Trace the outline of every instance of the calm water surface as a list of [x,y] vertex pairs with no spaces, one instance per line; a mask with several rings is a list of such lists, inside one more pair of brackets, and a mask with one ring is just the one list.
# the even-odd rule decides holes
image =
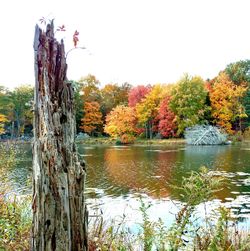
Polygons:
[[[250,145],[238,144],[240,145],[220,146],[175,146],[173,147],[165,146],[94,146],[78,145],[78,149],[81,156],[85,159],[87,166],[87,195],[90,214],[101,210],[105,219],[115,218],[126,214],[128,224],[135,222],[140,222],[140,214],[138,210],[140,205],[140,197],[152,205],[148,211],[152,220],[156,220],[160,218],[169,223],[174,219],[174,215],[179,209],[181,205],[181,198],[176,190],[169,186],[170,183],[178,186],[181,182],[183,176],[188,176],[192,170],[198,171],[201,166],[205,166],[218,174],[228,178],[225,186],[223,190],[217,193],[215,199],[206,203],[207,211],[211,212],[217,207],[222,204],[229,207],[244,227],[250,228]],[[29,176],[31,171],[31,148],[25,145],[26,151],[20,157],[20,161],[17,167],[11,173],[9,177],[17,190],[24,192],[30,192],[30,187],[27,182]],[[200,217],[204,217],[204,205],[198,205],[197,210]]]

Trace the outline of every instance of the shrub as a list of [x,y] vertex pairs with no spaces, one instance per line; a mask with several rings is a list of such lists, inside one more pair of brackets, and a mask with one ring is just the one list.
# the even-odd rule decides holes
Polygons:
[[0,175],[1,179],[0,194],[0,250],[29,250],[30,243],[30,236],[31,218],[29,206],[31,203],[31,198],[29,197],[21,198],[11,194],[11,187],[7,179],[7,174],[10,169],[16,164],[16,154],[18,150],[17,146],[13,144],[5,143],[0,145]]
[[250,127],[247,127],[244,132],[243,135],[243,139],[246,140],[250,140]]
[[12,201],[5,199],[4,198],[3,194],[0,194],[0,250],[29,250],[30,246],[30,236],[31,218],[29,213],[30,211],[28,208],[31,203],[31,199],[27,198],[19,202],[16,198]]
[[126,144],[134,143],[135,139],[136,138],[132,135],[128,134],[123,134],[121,137],[121,143]]

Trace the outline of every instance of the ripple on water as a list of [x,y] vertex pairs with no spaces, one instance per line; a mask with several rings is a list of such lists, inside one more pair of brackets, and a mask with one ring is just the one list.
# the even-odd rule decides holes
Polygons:
[[234,202],[234,199],[231,204],[227,203],[225,205],[229,208],[238,208],[238,209],[242,207],[242,204],[238,204]]
[[231,199],[225,202],[224,205],[226,207],[230,209],[231,209],[232,216],[239,218],[249,218],[250,216],[250,206],[249,202],[250,200],[250,196],[248,195],[238,195],[235,199],[231,200]]
[[240,192],[236,191],[231,191],[231,194],[240,194]]
[[[212,169],[221,171],[212,171],[213,175],[226,177],[226,185],[228,193],[223,194],[222,199],[212,200],[213,208],[224,205],[231,209],[234,215],[240,215],[240,217],[249,218],[250,212],[250,191],[246,189],[250,184],[249,161],[248,152],[244,151],[239,155],[240,148],[236,148],[212,147],[208,149],[217,150],[212,152],[203,150],[208,148],[202,148],[198,155],[194,156],[196,150],[192,152],[189,148],[182,148],[176,149],[164,147],[155,147],[143,145],[139,146],[120,146],[96,147],[82,145],[81,148],[83,155],[88,160],[88,172],[86,185],[89,186],[86,193],[88,203],[94,203],[102,208],[107,209],[114,215],[113,209],[113,205],[116,205],[118,215],[123,209],[128,204],[140,205],[136,200],[140,197],[143,191],[147,193],[157,205],[151,208],[153,216],[159,216],[162,211],[162,216],[166,218],[173,216],[173,214],[169,216],[167,212],[171,206],[170,197],[162,198],[156,203],[156,196],[157,192],[161,191],[164,178],[167,180],[169,174],[178,181],[191,170],[196,170],[197,166],[205,165]],[[20,166],[26,166],[24,169],[17,167],[11,178],[18,191],[31,191],[30,187],[25,190],[21,190],[27,186],[27,177],[31,170],[25,171],[30,163],[27,166],[23,161]],[[121,158],[122,154],[120,151],[131,150],[132,155],[126,151],[126,158]],[[115,153],[109,158],[105,159],[105,153],[110,152]],[[166,172],[164,162],[169,162],[169,168]],[[204,156],[200,157],[200,153],[207,153]],[[199,210],[203,210],[204,206],[202,204]],[[133,212],[132,216],[137,217],[138,215]],[[111,165],[109,169],[104,165]],[[161,209],[159,215],[157,209]],[[149,198],[145,196],[146,202]],[[216,151],[223,148],[223,151]],[[242,150],[250,150],[249,148]],[[248,226],[250,221],[248,219]],[[235,199],[230,197],[236,197]],[[136,194],[137,190],[138,196]]]
[[243,150],[250,151],[250,148],[241,148],[241,150]]
[[235,199],[233,198],[229,197],[224,199],[227,201],[233,201]]
[[87,150],[91,150],[95,149],[95,147],[87,146],[82,147]]
[[250,214],[250,209],[248,209],[244,208],[239,211],[242,213],[246,213]]
[[242,176],[250,176],[250,173],[242,172],[236,172],[237,175]]
[[237,214],[239,215],[234,215],[234,217],[241,218],[250,218],[250,214]]
[[148,150],[144,150],[147,152],[153,152],[166,153],[175,152],[179,152],[180,149],[171,149],[167,150],[155,149],[150,149]]
[[104,190],[102,189],[88,187],[85,189],[85,194],[93,193],[98,194],[104,194]]
[[151,178],[153,178],[158,179],[162,177],[163,176],[155,175],[156,176],[152,175]]
[[243,180],[243,184],[246,186],[250,186],[250,178],[246,178],[248,179]]
[[121,146],[117,145],[116,147],[116,145],[114,146],[109,147],[112,149],[119,150],[130,150],[132,149],[128,146]]
[[223,171],[209,171],[215,176],[220,176],[228,178],[232,178],[236,176],[236,173]]

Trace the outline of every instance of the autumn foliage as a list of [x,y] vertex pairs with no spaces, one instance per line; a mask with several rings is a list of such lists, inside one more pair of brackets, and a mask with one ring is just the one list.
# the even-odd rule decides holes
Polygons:
[[159,121],[158,128],[159,133],[165,138],[174,137],[176,136],[177,128],[176,116],[175,115],[171,110],[169,106],[170,98],[169,96],[166,96],[162,101],[160,104],[159,110],[158,117],[157,117]]
[[84,116],[82,120],[81,130],[82,128],[86,133],[91,134],[98,126],[102,125],[102,115],[100,111],[100,105],[96,102],[85,102],[84,107]]
[[137,103],[138,103],[150,92],[151,88],[150,86],[139,85],[131,89],[128,94],[128,103],[130,107],[135,107]]
[[127,107],[128,101],[128,94],[131,88],[131,85],[127,83],[125,83],[120,86],[118,84],[114,84],[108,83],[110,84],[105,85],[100,91],[102,102],[103,115],[106,116],[111,110],[119,105],[126,105]]
[[[224,129],[227,133],[232,134],[238,131],[244,131],[250,123],[250,60],[245,60],[230,64],[213,79],[204,81],[201,77],[186,74],[175,83],[169,84],[159,84],[133,86],[126,82],[120,85],[117,83],[109,83],[104,85],[93,75],[89,74],[88,76],[81,78],[78,82],[72,81],[74,86],[77,129],[78,132],[83,131],[91,135],[109,135],[114,138],[119,138],[122,142],[127,143],[132,142],[136,137],[147,138],[161,138],[182,137],[186,128],[199,124],[214,125]],[[33,89],[27,86],[23,86],[16,88],[12,91],[0,86],[0,133],[3,134],[5,129],[7,135],[12,135],[12,130],[14,136],[21,136],[27,129],[32,130],[32,109]],[[75,42],[77,46],[79,33],[76,31],[74,35]],[[58,26],[59,31],[65,30],[65,26]],[[42,18],[40,22],[45,22]]]
[[[102,118],[106,117],[104,128],[104,132],[114,138],[118,138],[124,143],[128,143],[134,140],[137,135],[142,135],[141,137],[151,138],[156,137],[169,138],[183,135],[186,128],[199,124],[214,124],[222,128],[228,133],[232,134],[236,126],[240,127],[241,119],[246,117],[243,103],[243,99],[247,89],[246,84],[235,84],[225,72],[221,72],[217,77],[211,80],[204,81],[201,77],[185,75],[175,84],[168,85],[160,84],[149,86],[140,85],[132,88],[126,84],[119,86],[116,84],[108,84],[101,89],[95,84],[90,84],[84,88],[84,100],[100,100],[100,109],[102,113]],[[97,112],[90,107],[91,101],[86,107],[84,122],[82,128],[89,134],[98,123],[100,126],[100,119],[101,115],[95,118],[98,122],[90,126],[90,121],[95,119],[89,115]]]
[[163,97],[163,88],[161,85],[157,84],[158,85],[153,86],[152,90],[140,101],[142,102],[137,103],[136,108],[137,117],[140,124],[142,124],[142,125],[148,122],[153,120],[156,116],[158,112],[159,105]]
[[0,135],[4,133],[5,132],[4,127],[4,123],[7,122],[7,119],[5,115],[1,114],[0,115]]
[[232,134],[233,132],[232,126],[233,122],[246,116],[243,105],[240,101],[246,91],[246,88],[235,84],[231,81],[229,77],[226,73],[222,72],[213,82],[210,88],[210,97],[212,113],[213,120],[215,124],[223,128],[227,133]]
[[[120,85],[116,83],[109,83],[103,86],[92,74],[79,80],[77,88],[78,92],[75,96],[77,110],[75,114],[79,132],[79,128],[87,133],[91,134],[95,131],[108,134],[112,137],[120,138],[124,142],[129,142],[137,135],[147,138],[160,137],[166,138],[173,137],[182,137],[186,128],[194,126],[198,124],[208,124],[215,125],[224,129],[227,133],[232,134],[236,131],[244,131],[250,124],[250,60],[242,60],[227,65],[218,75],[211,80],[204,81],[201,77],[186,74],[175,83],[169,84],[153,84],[133,86],[126,82]],[[73,49],[78,48],[79,38],[79,33],[76,29],[73,35]],[[63,25],[57,27],[57,31],[65,31],[65,26]],[[47,20],[43,16],[40,20],[40,24],[46,24]]]
[[123,143],[129,143],[129,141],[133,141],[134,137],[137,133],[136,126],[136,121],[137,121],[135,113],[133,109],[129,107],[123,106],[125,105],[120,105],[115,108],[107,115],[106,120],[106,124],[104,130],[109,135],[114,138],[120,138]]

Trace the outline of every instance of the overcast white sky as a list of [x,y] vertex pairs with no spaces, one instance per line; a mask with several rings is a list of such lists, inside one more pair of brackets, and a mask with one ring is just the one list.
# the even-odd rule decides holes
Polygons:
[[33,38],[35,25],[42,16],[55,19],[58,25],[65,24],[67,31],[63,36],[68,49],[73,46],[71,38],[75,29],[79,30],[80,46],[85,46],[89,50],[76,50],[68,55],[68,78],[78,80],[81,76],[85,76],[89,73],[93,74],[104,84],[111,82],[121,83],[127,81],[134,85],[141,84],[168,83],[176,81],[186,72],[192,75],[201,75],[204,79],[212,78],[230,62],[250,58],[250,0],[88,0],[42,0],[9,0],[1,2],[0,15],[0,85],[11,87],[27,83],[34,84],[33,59]]

